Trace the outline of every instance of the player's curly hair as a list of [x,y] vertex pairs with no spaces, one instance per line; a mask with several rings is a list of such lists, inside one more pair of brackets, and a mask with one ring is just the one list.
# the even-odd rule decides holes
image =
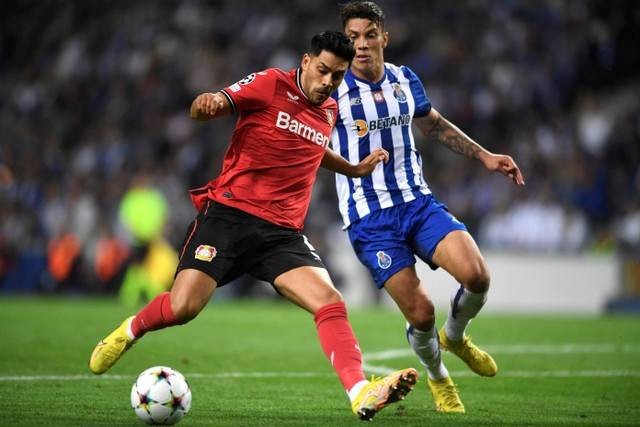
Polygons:
[[347,61],[348,61],[350,65],[355,55],[355,49],[352,42],[344,33],[337,31],[325,31],[313,36],[311,40],[311,48],[310,53],[315,56],[318,56],[324,50],[326,50]]
[[343,5],[340,10],[340,15],[342,22],[342,28],[345,28],[346,24],[349,20],[358,18],[367,19],[375,23],[379,24],[380,28],[384,28],[385,22],[385,16],[381,7],[372,1],[353,1]]

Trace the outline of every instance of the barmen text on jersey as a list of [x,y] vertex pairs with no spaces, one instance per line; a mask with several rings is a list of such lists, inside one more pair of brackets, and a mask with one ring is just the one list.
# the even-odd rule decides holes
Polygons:
[[276,127],[287,130],[301,137],[317,144],[325,148],[327,147],[330,141],[330,138],[319,131],[292,117],[287,113],[283,111],[279,111],[276,120]]

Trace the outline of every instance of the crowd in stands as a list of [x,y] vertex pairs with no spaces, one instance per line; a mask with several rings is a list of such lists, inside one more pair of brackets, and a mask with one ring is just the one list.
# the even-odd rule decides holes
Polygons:
[[[234,122],[232,117],[205,124],[189,120],[188,107],[197,93],[219,90],[254,71],[270,67],[296,68],[312,34],[323,30],[340,28],[337,1],[78,1],[28,0],[1,5],[0,29],[0,289],[110,291],[117,287],[133,245],[119,213],[124,194],[142,177],[165,197],[168,210],[162,235],[176,249],[195,213],[185,190],[202,185],[218,173]],[[482,247],[544,253],[625,250],[640,258],[640,51],[640,4],[632,0],[606,1],[584,0],[410,0],[378,2],[386,10],[389,45],[385,52],[386,61],[410,66],[423,81],[434,107],[489,150],[512,155],[523,171],[527,185],[519,189],[502,176],[489,173],[479,164],[418,136],[426,178],[433,192],[467,225]],[[332,174],[320,171],[306,230],[321,254],[340,219]]]

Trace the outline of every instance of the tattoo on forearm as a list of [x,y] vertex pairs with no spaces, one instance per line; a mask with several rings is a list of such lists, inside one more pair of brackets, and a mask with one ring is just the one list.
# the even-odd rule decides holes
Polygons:
[[442,117],[438,117],[428,134],[438,142],[446,146],[453,151],[478,160],[482,148],[452,124]]

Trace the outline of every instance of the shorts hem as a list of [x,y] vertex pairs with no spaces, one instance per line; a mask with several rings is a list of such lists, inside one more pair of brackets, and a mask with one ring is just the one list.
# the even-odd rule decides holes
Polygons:
[[439,238],[427,255],[427,259],[423,260],[424,262],[428,264],[431,270],[435,271],[441,267],[432,262],[432,257],[437,247],[442,240],[452,232],[457,231],[464,231],[468,232],[467,228],[463,225],[460,227],[455,227],[450,229]]
[[381,284],[377,279],[378,274],[374,279],[375,284],[378,289],[382,289],[387,281],[394,275],[403,269],[411,266],[415,265],[416,262],[414,258],[413,262],[401,263],[396,265],[392,268],[385,270],[386,279]]

